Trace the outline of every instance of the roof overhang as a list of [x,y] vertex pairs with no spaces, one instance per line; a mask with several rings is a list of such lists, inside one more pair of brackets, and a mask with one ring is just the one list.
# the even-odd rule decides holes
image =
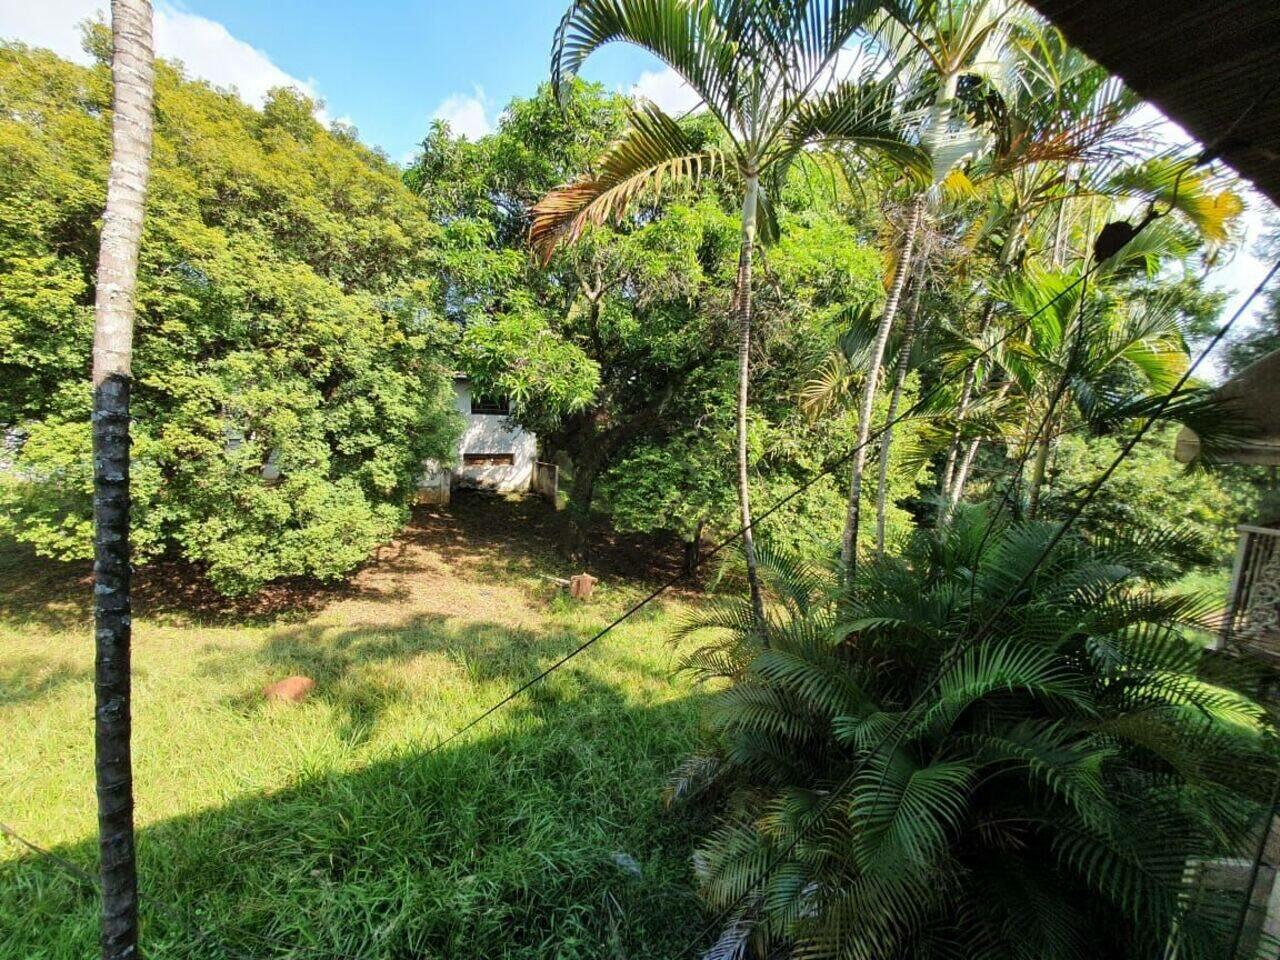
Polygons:
[[[1259,359],[1215,391],[1215,397],[1226,402],[1233,417],[1249,428],[1252,436],[1228,449],[1214,451],[1215,459],[1239,463],[1263,465],[1280,465],[1280,349]],[[1200,456],[1201,443],[1197,433],[1185,426],[1176,437],[1175,456],[1180,462],[1192,462]]]
[[1217,155],[1280,205],[1280,40],[1280,0],[1029,0],[1030,4],[1062,30],[1070,42],[1081,49],[1206,145],[1218,143]]

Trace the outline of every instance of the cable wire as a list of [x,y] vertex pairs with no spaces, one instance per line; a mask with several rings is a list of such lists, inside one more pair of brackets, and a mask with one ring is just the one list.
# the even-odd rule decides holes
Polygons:
[[[1216,347],[1280,270],[1278,259],[1229,320],[1210,340],[1164,398],[1159,408],[1141,424],[1112,461],[1094,480],[1084,497],[1061,523],[1029,569],[1022,576],[971,639],[958,645],[940,665],[932,678],[901,714],[894,726],[865,756],[875,756],[895,737],[895,747],[906,730],[906,723],[959,659],[983,639],[1008,607],[1029,583],[1097,493],[1106,483],[1186,384],[1196,369]],[[796,836],[764,870],[760,879],[754,882],[713,920],[674,960],[686,956],[712,931],[720,927],[795,849],[803,838],[803,831],[798,831]],[[856,762],[851,772],[821,799],[811,817],[814,823],[847,789],[867,761],[863,759]]]
[[[594,634],[550,665],[512,690],[502,698],[426,750],[423,756],[430,756],[478,725],[604,638],[609,633],[690,574],[683,570],[665,581]],[[907,409],[875,430],[865,441],[831,462],[753,519],[722,540],[694,561],[693,570],[716,556],[796,498],[846,463],[863,448],[878,442],[888,430],[917,414],[942,391],[946,381],[941,380],[923,394]],[[1096,263],[1034,312],[1016,324],[970,359],[963,368],[966,372],[1025,327],[1060,299],[1082,284],[1101,266]],[[97,888],[98,880],[76,864],[18,834],[8,825],[0,823],[0,831],[36,854],[56,864],[82,881],[86,879]],[[1275,274],[1279,261],[1259,286],[1241,306],[1231,320],[1211,341],[1205,352],[1215,347],[1235,321]],[[146,898],[186,926],[180,910],[153,896]],[[1175,394],[1205,354],[1202,354],[1174,388]],[[323,950],[320,955],[349,960],[356,959],[344,954]],[[204,940],[211,935],[197,927],[197,940]],[[1052,550],[1065,531],[1065,525],[1046,551]],[[279,943],[251,933],[252,937],[265,944]],[[783,855],[788,854],[800,840],[798,836]],[[252,960],[244,955],[233,952],[238,960]],[[1121,454],[1122,459],[1133,448],[1130,444]],[[1082,503],[1087,503],[1095,491],[1095,487]],[[1013,592],[1020,590],[1023,584],[1019,584]],[[940,674],[933,679],[935,684],[940,678]],[[1112,467],[1105,474],[1109,478]],[[1002,612],[1006,602],[996,613]],[[736,909],[737,902],[729,908]],[[1175,152],[1172,148],[1164,153]]]

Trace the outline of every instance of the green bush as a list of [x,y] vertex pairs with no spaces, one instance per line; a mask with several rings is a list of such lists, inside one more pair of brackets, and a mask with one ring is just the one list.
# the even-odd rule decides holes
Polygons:
[[1176,535],[1139,531],[1088,540],[1072,534],[1055,543],[1056,524],[992,524],[989,510],[963,506],[947,527],[918,533],[901,558],[869,559],[847,583],[816,573],[785,551],[761,551],[774,601],[768,649],[759,645],[746,601],[733,601],[696,616],[682,631],[702,638],[685,665],[717,683],[707,713],[716,735],[709,750],[686,763],[672,791],[712,797],[721,817],[694,857],[708,906],[726,919],[715,956],[898,958],[940,956],[1000,958],[1227,957],[1239,905],[1226,892],[1188,887],[1187,864],[1237,856],[1262,816],[1274,773],[1274,734],[1263,708],[1236,690],[1241,670],[1207,652],[1195,633],[1214,601],[1152,591],[1164,578],[1150,558],[1190,547]]
[[[243,593],[283,576],[338,577],[353,568],[404,519],[424,458],[448,458],[458,429],[444,353],[452,334],[441,321],[435,277],[441,234],[388,161],[363,147],[341,126],[326,131],[313,118],[314,104],[291,90],[274,90],[261,112],[162,63],[157,70],[155,155],[141,256],[134,362],[134,546],[139,563],[167,550],[206,564],[213,583],[227,593]],[[103,62],[87,69],[17,45],[4,45],[0,68],[0,425],[21,441],[15,462],[0,492],[0,529],[60,559],[90,555],[89,385],[94,267],[109,148],[109,73]]]

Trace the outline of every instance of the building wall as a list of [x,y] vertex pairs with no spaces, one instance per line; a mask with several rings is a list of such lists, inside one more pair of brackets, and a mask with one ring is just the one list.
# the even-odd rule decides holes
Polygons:
[[[454,383],[456,409],[463,415],[466,425],[460,440],[455,465],[451,472],[450,485],[456,487],[477,487],[504,492],[524,491],[530,488],[537,451],[536,436],[521,429],[502,414],[471,414],[471,386],[461,378]],[[424,474],[421,489],[428,499],[437,500],[442,478],[440,468],[432,463],[424,464]],[[468,455],[511,454],[514,462],[510,465],[467,465],[464,458]]]

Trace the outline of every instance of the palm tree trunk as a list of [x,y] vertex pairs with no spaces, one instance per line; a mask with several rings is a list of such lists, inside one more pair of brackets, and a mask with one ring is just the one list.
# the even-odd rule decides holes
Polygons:
[[753,616],[762,645],[768,645],[764,608],[755,549],[750,498],[747,441],[752,309],[752,271],[759,193],[758,176],[748,174],[743,203],[741,245],[735,293],[739,330],[739,354],[736,426],[737,481],[741,523],[743,528],[743,548],[746,564]]
[[1029,485],[1027,516],[1028,520],[1033,520],[1037,517],[1051,444],[1049,437],[1045,436],[1036,440],[1037,447]]
[[957,426],[952,435],[948,450],[940,486],[940,492],[945,495],[949,493],[952,486],[958,456],[962,441],[962,433],[960,424],[964,419],[968,409],[975,379],[973,365],[966,367],[957,409]]
[[[950,508],[962,498],[964,487],[980,441],[976,439],[970,442],[963,458],[959,459],[959,474],[956,473],[957,461],[962,444],[962,425],[975,398],[975,388],[977,384],[977,369],[975,364],[967,369],[957,413],[957,426],[952,437],[940,490]],[[1007,273],[1021,247],[1021,228],[1026,216],[1025,210],[1017,210],[1010,220],[1006,236],[997,260],[998,269],[997,276]],[[979,337],[985,334],[995,314],[996,304],[994,297],[988,296],[978,327]],[[1008,388],[1007,384],[1000,389],[1005,393]]]
[[860,500],[866,460],[866,448],[870,434],[872,413],[879,371],[888,337],[898,309],[906,279],[911,267],[916,235],[922,219],[927,196],[922,192],[915,198],[907,221],[902,250],[895,275],[873,345],[866,375],[866,383],[859,412],[858,432],[853,457],[846,521],[841,544],[841,558],[846,568],[851,569],[855,562],[856,546],[860,516]]
[[1066,224],[1067,200],[1064,198],[1059,201],[1052,253],[1052,264],[1055,269],[1060,269],[1065,259],[1066,251]]
[[130,494],[129,490],[130,372],[137,267],[152,138],[153,61],[150,3],[145,0],[112,0],[113,88],[112,150],[96,280],[92,423],[94,470],[95,770],[98,809],[102,907],[101,954],[104,960],[124,960],[138,957],[138,904],[133,819],[130,683]]
[[885,547],[888,482],[891,448],[894,435],[894,425],[910,365],[910,355],[916,328],[920,299],[923,283],[918,279],[913,293],[911,306],[904,320],[903,339],[900,346],[896,366],[894,384],[886,417],[886,425],[882,433],[879,458],[879,471],[876,502],[876,555],[883,556]]
[[974,438],[969,442],[959,467],[953,479],[953,486],[947,490],[948,508],[954,507],[962,499],[966,482],[980,444],[980,438]]
[[[969,443],[953,480],[952,486],[945,491],[948,511],[963,498],[965,486],[982,439],[974,437]],[[995,390],[994,395],[997,406],[1006,397],[1012,385],[1012,381],[1006,379]]]

